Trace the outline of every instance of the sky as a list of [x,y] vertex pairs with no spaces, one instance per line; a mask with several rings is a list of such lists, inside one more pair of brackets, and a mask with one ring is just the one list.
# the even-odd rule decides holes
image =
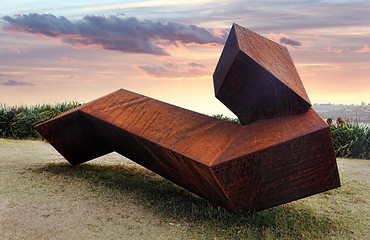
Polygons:
[[287,47],[312,103],[355,104],[370,103],[370,1],[315,0],[311,1],[286,0],[282,1],[270,0],[254,1],[242,0],[213,1],[205,0],[169,1],[165,0],[129,1],[103,0],[76,1],[30,0],[0,0],[0,103],[11,105],[24,105],[50,103],[65,101],[87,102],[122,88],[201,113],[210,114],[223,114],[233,117],[232,113],[215,98],[212,77],[232,23],[236,23]]

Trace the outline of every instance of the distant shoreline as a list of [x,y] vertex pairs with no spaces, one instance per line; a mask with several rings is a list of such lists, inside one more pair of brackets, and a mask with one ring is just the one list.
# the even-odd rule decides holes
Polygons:
[[311,107],[324,119],[332,118],[334,122],[338,119],[336,118],[341,118],[345,121],[349,122],[370,123],[370,104],[366,104],[364,103],[361,105],[345,105],[339,104],[341,105],[331,104],[316,104],[316,103]]

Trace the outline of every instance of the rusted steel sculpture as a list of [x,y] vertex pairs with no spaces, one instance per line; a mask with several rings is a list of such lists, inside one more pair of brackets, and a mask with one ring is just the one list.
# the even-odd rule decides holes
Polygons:
[[257,120],[266,119],[305,113],[311,106],[309,99],[286,47],[280,45],[242,27],[238,25],[234,24],[215,71],[214,76],[214,85],[216,97],[226,106],[237,115],[243,125]]
[[338,187],[340,183],[329,127],[310,106],[310,102],[286,48],[235,24],[234,24],[214,74],[215,95],[238,116],[244,126],[227,122],[181,108],[122,89],[65,113],[36,127],[37,131],[51,143],[71,164],[76,165],[111,152],[115,151],[202,197],[218,203],[226,208],[250,211],[256,211],[265,209]]

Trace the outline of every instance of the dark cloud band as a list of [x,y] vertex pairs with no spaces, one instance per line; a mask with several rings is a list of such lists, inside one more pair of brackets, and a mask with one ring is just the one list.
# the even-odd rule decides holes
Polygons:
[[50,14],[35,14],[19,15],[13,17],[7,16],[2,18],[6,23],[2,30],[10,32],[18,32],[35,34],[39,34],[50,37],[59,38],[64,42],[79,47],[84,47],[97,46],[109,50],[113,50],[132,53],[145,53],[157,55],[169,55],[165,48],[167,45],[185,44],[208,45],[221,45],[225,43],[227,31],[220,36],[215,34],[211,31],[194,25],[189,25],[173,22],[161,23],[163,22],[148,20],[141,20],[134,17],[127,17],[109,16],[109,17],[89,15],[78,21],[71,21],[62,16],[60,18]]
[[301,46],[301,42],[296,41],[288,38],[282,37],[284,38],[280,38],[280,43],[292,46]]
[[0,85],[7,86],[34,86],[34,84],[25,82],[21,82],[13,80],[9,80],[5,82],[0,82]]

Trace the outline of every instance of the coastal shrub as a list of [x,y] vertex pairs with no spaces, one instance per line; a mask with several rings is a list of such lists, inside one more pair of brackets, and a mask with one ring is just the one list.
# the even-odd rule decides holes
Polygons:
[[241,125],[239,124],[241,124],[238,118],[233,118],[226,116],[225,116],[222,114],[215,114],[213,115],[212,116],[212,117],[225,121],[237,124]]
[[34,129],[34,125],[35,126],[66,111],[71,109],[82,104],[76,102],[64,102],[62,103],[37,105],[31,106],[8,106],[4,104],[0,104],[0,137],[4,138],[21,139],[34,139],[40,137]]
[[352,123],[353,122],[344,122],[340,124],[331,124],[331,131],[333,139],[334,146],[335,152],[337,157],[353,158],[370,159],[370,130],[369,125],[356,122]]

